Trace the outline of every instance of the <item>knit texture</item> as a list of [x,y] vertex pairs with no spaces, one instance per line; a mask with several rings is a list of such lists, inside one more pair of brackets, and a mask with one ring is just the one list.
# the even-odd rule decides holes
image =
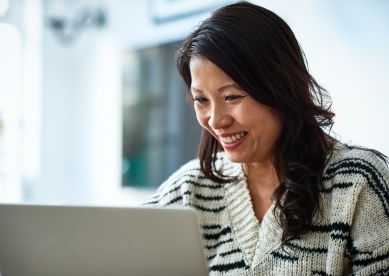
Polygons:
[[197,211],[204,242],[205,252],[209,263],[210,275],[382,275],[389,275],[389,172],[386,163],[371,151],[355,148],[342,147],[335,150],[325,168],[323,178],[323,188],[320,193],[320,203],[322,207],[322,215],[310,231],[291,242],[295,246],[281,247],[282,230],[273,211],[274,205],[267,211],[261,223],[255,216],[245,176],[241,164],[229,162],[224,153],[219,153],[216,166],[224,175],[239,176],[237,181],[225,184],[216,183],[208,179],[201,173],[198,159],[191,161],[182,167],[160,186],[155,195],[151,197],[145,206],[166,206],[177,204],[194,207]]

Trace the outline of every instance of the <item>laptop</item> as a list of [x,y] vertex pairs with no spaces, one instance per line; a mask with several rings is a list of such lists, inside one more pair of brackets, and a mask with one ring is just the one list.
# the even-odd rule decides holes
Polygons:
[[195,210],[188,209],[105,207],[69,206],[26,205],[0,204],[0,276],[40,276],[44,275],[55,276],[73,276],[82,275],[105,276],[134,275],[138,276],[163,275],[169,276],[178,275],[208,275],[207,262],[204,255],[202,239]]

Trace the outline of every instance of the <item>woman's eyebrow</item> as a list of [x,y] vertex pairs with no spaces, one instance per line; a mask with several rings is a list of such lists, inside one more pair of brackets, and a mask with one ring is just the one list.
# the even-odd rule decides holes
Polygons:
[[191,87],[190,89],[192,93],[193,92],[203,93],[203,91],[199,89],[192,86]]
[[240,90],[242,90],[242,88],[235,83],[229,83],[231,84],[227,84],[217,89],[218,92],[222,92],[227,89],[232,87],[233,88]]
[[[230,88],[236,88],[234,89],[242,90],[242,88],[235,83],[229,83],[231,84],[227,84],[222,86],[217,89],[218,92],[222,92],[227,89]],[[193,92],[203,93],[203,91],[195,87],[191,86],[190,90]]]

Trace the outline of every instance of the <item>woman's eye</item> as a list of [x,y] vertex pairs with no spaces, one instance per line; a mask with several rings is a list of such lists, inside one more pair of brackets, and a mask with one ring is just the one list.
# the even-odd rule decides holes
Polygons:
[[229,95],[231,96],[226,96],[224,97],[225,101],[230,102],[241,98],[244,96],[236,95]]
[[207,101],[205,98],[199,97],[195,97],[194,96],[193,101],[197,102],[196,101],[200,103],[203,103]]

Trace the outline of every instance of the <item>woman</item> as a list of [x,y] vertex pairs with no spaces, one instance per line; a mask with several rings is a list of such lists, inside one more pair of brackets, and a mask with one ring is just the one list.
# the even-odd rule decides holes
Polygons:
[[177,65],[192,100],[198,121],[204,129],[199,150],[199,158],[188,163],[171,176],[145,205],[167,206],[173,204],[192,206],[197,210],[204,237],[204,244],[211,275],[389,275],[389,175],[386,157],[377,151],[343,145],[330,135],[334,114],[331,110],[330,99],[326,92],[307,71],[304,55],[292,31],[282,19],[269,10],[246,2],[240,2],[218,9],[185,40],[177,54]]

